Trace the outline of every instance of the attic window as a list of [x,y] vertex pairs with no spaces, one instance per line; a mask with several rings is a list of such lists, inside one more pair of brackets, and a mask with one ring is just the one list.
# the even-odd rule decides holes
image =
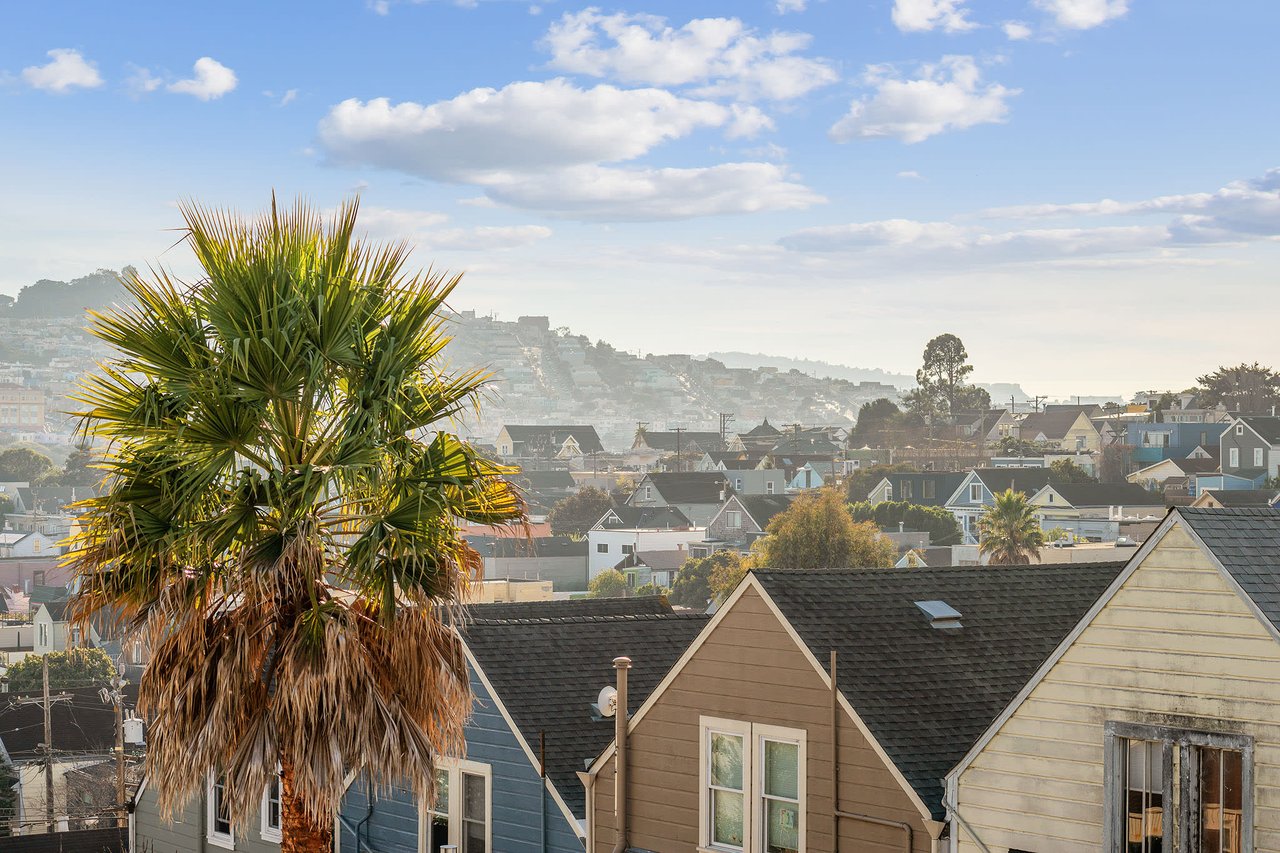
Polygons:
[[915,601],[916,606],[929,618],[931,626],[938,629],[957,629],[962,627],[960,620],[962,614],[944,601],[939,600]]

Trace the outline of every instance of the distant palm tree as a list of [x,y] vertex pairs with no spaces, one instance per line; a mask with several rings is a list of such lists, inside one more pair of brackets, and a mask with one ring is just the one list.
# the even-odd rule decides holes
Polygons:
[[357,204],[344,204],[327,224],[307,205],[279,211],[273,201],[270,214],[255,220],[183,205],[186,237],[204,271],[198,282],[183,284],[161,272],[122,281],[136,305],[93,317],[93,332],[118,353],[81,387],[83,430],[106,443],[104,492],[88,502],[72,560],[82,586],[75,613],[81,621],[107,610],[150,638],[155,655],[141,680],[139,705],[151,721],[146,768],[163,810],[171,812],[203,788],[211,773],[223,777],[228,817],[243,826],[258,808],[264,788],[279,775],[284,852],[327,850],[348,773],[369,771],[375,784],[405,779],[429,796],[435,757],[457,748],[471,704],[464,654],[450,623],[452,611],[483,562],[458,534],[458,519],[485,524],[523,519],[522,503],[499,469],[448,431],[447,419],[473,405],[486,377],[478,372],[449,373],[440,359],[448,338],[440,308],[459,278],[406,273],[408,245],[373,246],[355,239]]
[[990,507],[979,521],[980,541],[979,545],[980,553],[988,555],[990,565],[1024,565],[1039,560],[1039,551],[1044,539],[1038,519],[1025,494],[1010,489],[996,495],[994,505]]

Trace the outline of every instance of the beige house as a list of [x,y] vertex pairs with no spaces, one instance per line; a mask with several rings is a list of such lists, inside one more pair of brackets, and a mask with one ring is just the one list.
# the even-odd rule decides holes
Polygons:
[[1064,406],[1025,415],[1017,424],[1017,433],[1019,438],[1030,441],[1044,442],[1065,451],[1082,452],[1098,452],[1102,446],[1101,435],[1089,416],[1089,408]]
[[588,851],[605,853],[618,849],[672,853],[820,853],[839,847],[845,851],[933,853],[947,836],[943,777],[1121,570],[1122,563],[1069,566],[972,567],[755,571],[749,574],[626,724],[624,783],[618,786],[616,741],[581,775],[587,791]]
[[1244,853],[1280,850],[1280,581],[1280,509],[1174,509],[1121,574],[947,777],[948,810],[957,828],[951,850],[965,853],[1137,851]]

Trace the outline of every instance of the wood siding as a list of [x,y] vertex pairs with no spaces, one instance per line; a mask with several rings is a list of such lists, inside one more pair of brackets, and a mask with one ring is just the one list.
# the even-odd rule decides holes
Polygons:
[[[699,839],[699,768],[700,715],[806,730],[807,761],[806,853],[832,851],[830,763],[830,691],[756,590],[747,589],[633,731],[630,738],[629,841],[632,847],[665,853],[694,853]],[[931,843],[919,811],[852,722],[843,712],[840,719],[840,809],[910,823],[914,829],[914,851],[927,853]],[[899,853],[905,848],[903,831],[842,818],[839,831],[844,852]],[[615,842],[614,773],[612,758],[602,767],[595,784],[593,841],[595,853],[610,853]]]
[[[1177,524],[1152,551],[957,780],[958,810],[992,853],[1015,848],[1047,853],[1092,853],[1102,849],[1104,826],[1104,724],[1108,721],[1160,725],[1177,718],[1184,727],[1252,736],[1255,740],[1255,852],[1280,852],[1280,671],[1280,646],[1205,554]],[[980,851],[970,835],[961,829],[959,849],[965,853]]]
[[[203,790],[169,821],[159,811],[155,790],[149,784],[137,801],[134,814],[136,853],[226,853],[228,848],[207,842],[205,832],[206,805]],[[280,843],[262,840],[260,832],[260,816],[256,814],[246,828],[237,827],[234,832],[234,850],[246,853],[280,853]]]

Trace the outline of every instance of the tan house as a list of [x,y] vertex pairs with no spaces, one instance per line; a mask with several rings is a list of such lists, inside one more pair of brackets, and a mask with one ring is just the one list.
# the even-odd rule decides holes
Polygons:
[[1174,509],[1078,625],[952,771],[947,780],[949,808],[958,830],[950,850],[964,853],[1140,851],[1243,853],[1280,850],[1280,571],[1280,510],[1269,508],[1214,509]]
[[623,849],[661,853],[816,853],[840,850],[935,852],[947,832],[943,777],[1118,574],[1122,563],[1073,566],[969,567],[898,569],[755,571],[748,575],[625,726],[622,797],[618,792],[616,741],[581,775],[588,794],[588,851],[600,853]]
[[1064,406],[1025,415],[1017,425],[1017,436],[1024,440],[1047,443],[1065,451],[1086,452],[1100,451],[1103,439],[1090,417],[1089,407]]

